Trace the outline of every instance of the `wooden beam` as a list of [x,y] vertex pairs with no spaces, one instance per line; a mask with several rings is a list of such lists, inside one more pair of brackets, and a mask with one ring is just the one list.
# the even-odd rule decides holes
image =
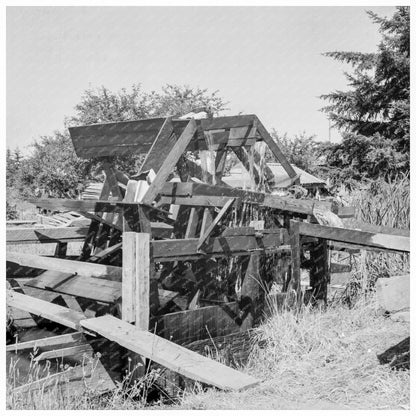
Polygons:
[[390,251],[405,252],[410,252],[410,238],[406,236],[366,232],[354,230],[346,228],[329,227],[321,225],[301,222],[299,224],[299,230],[300,234],[329,240],[342,242],[351,244],[355,244],[367,247],[368,249],[373,248],[382,249]]
[[73,275],[66,279],[64,275],[60,279],[58,275],[54,280],[45,279],[42,275],[27,282],[24,286],[34,287],[39,289],[50,290],[55,292],[93,300],[110,304],[116,303],[119,299],[121,295],[121,282],[107,280],[85,276]]
[[169,175],[173,170],[181,156],[192,139],[197,130],[195,120],[191,119],[182,133],[163,162],[157,174],[143,198],[142,202],[146,204],[151,204],[161,190]]
[[88,233],[88,227],[58,227],[54,228],[24,228],[6,229],[6,244],[10,245],[17,244],[53,243],[61,242],[65,243],[70,242],[75,242],[84,241]]
[[[204,247],[204,253],[213,257],[220,257],[248,255],[254,250],[258,250],[268,252],[277,252],[281,246],[286,246],[289,242],[288,233],[286,229],[277,229],[275,233],[264,233],[261,239],[254,235],[225,237],[215,237],[207,240]],[[202,256],[197,250],[199,239],[191,238],[193,239],[152,241],[152,259],[158,262],[162,261],[185,260],[197,259]]]
[[172,149],[176,142],[177,138],[174,132],[172,121],[172,117],[167,117],[164,122],[159,131],[140,169],[140,172],[144,172],[152,169],[157,174],[161,167],[164,161]]
[[81,325],[85,328],[94,331],[130,350],[189,378],[218,387],[225,390],[242,390],[253,386],[259,383],[259,380],[205,357],[151,333],[141,330],[136,327],[114,317],[108,315],[97,318],[82,320]]
[[65,346],[63,345],[78,343],[84,340],[84,334],[81,332],[74,332],[72,333],[55,336],[38,339],[12,344],[6,346],[6,352],[15,352],[24,350],[40,348],[44,347]]
[[215,218],[211,223],[205,230],[204,228],[203,234],[201,231],[201,236],[198,244],[197,251],[200,251],[202,247],[211,234],[214,229],[218,224],[227,212],[228,210],[234,202],[236,198],[232,198],[227,201],[227,202],[222,208]]
[[16,263],[22,266],[26,266],[46,270],[53,270],[65,273],[75,273],[86,276],[94,277],[98,277],[103,279],[121,281],[121,268],[119,267],[69,260],[23,253],[7,252],[6,255],[6,260],[9,262]]
[[296,292],[297,305],[300,306],[302,297],[300,277],[301,257],[301,251],[300,234],[299,227],[301,223],[296,221],[290,220],[290,228],[289,233],[291,249],[291,277],[290,286]]
[[[297,174],[291,165],[286,158],[281,149],[279,145],[270,135],[266,129],[256,116],[256,126],[257,130],[270,149],[273,154],[278,162],[280,162],[283,167],[289,176],[291,178],[295,178]],[[299,177],[294,184],[299,184]]]
[[[232,148],[234,152],[243,165],[247,172],[251,173],[250,159],[248,154],[244,147],[235,147],[237,148]],[[253,167],[252,172],[254,176],[255,183],[258,184],[260,183],[260,176],[256,167],[252,166]]]
[[89,355],[93,354],[92,347],[88,344],[83,344],[81,345],[77,345],[63,348],[49,351],[45,351],[40,354],[34,358],[35,363],[44,360],[61,359],[65,357],[77,355],[82,354],[89,354]]
[[150,313],[149,299],[150,285],[150,243],[149,234],[145,233],[125,232],[123,236],[123,267],[122,290],[122,319],[127,322],[135,322],[140,329],[148,329],[148,325]]
[[16,292],[12,290],[7,290],[7,305],[36,315],[76,330],[80,329],[79,321],[85,319],[84,314],[72,310],[55,304]]

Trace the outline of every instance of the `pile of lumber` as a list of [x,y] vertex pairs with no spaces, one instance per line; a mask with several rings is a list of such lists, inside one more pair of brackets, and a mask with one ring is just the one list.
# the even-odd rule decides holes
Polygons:
[[[338,207],[327,201],[282,197],[272,193],[275,186],[274,176],[261,159],[256,143],[264,142],[291,179],[287,186],[299,184],[299,177],[285,157],[278,142],[273,140],[256,115],[195,119],[160,118],[69,128],[76,155],[82,158],[97,157],[106,180],[81,200],[61,199],[40,199],[31,201],[38,207],[65,215],[70,212],[88,219],[88,225],[33,229],[7,230],[8,245],[21,244],[56,243],[55,255],[50,257],[7,251],[7,276],[9,281],[25,283],[12,286],[8,293],[8,306],[58,325],[58,339],[38,340],[39,345],[60,345],[56,350],[41,352],[41,360],[80,354],[92,354],[103,350],[94,340],[99,339],[128,352],[130,359],[139,364],[137,374],[141,377],[146,363],[154,362],[189,379],[224,389],[242,389],[258,384],[258,380],[190,350],[188,345],[237,334],[245,334],[263,319],[271,289],[280,287],[279,300],[294,292],[297,304],[302,302],[301,269],[309,274],[309,282],[306,286],[311,299],[325,300],[331,272],[346,272],[345,266],[330,262],[329,250],[353,251],[361,248],[405,252],[409,252],[409,237],[407,231],[375,229],[363,224],[361,229],[344,229],[341,219],[352,214],[350,207]],[[228,154],[236,155],[253,178],[251,191],[228,187],[222,180]],[[116,168],[116,157],[134,154],[146,154],[142,165],[132,177]],[[81,254],[77,256],[67,256],[68,243],[82,242]],[[112,372],[102,358],[103,371]],[[12,345],[15,350],[25,349],[25,345]],[[63,328],[71,328],[71,334],[62,334]]]

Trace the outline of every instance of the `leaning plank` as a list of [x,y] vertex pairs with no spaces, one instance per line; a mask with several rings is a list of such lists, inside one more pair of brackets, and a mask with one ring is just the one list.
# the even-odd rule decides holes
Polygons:
[[37,362],[45,360],[57,359],[61,359],[65,357],[77,355],[90,354],[90,355],[94,352],[89,344],[84,344],[80,345],[77,345],[58,349],[49,351],[45,351],[40,354],[33,359]]
[[261,381],[207,358],[149,332],[138,329],[132,325],[108,315],[100,317],[81,321],[81,325],[85,328],[96,332],[130,350],[146,357],[157,363],[194,380],[209,384],[224,390],[239,390],[254,386]]
[[23,350],[40,348],[44,347],[63,346],[67,344],[72,344],[80,342],[84,337],[83,333],[79,332],[74,332],[72,333],[49,337],[23,342],[12,344],[6,346],[6,352],[15,352]]
[[55,258],[30,254],[24,254],[13,252],[7,252],[6,257],[8,262],[16,263],[22,266],[26,266],[41,269],[59,271],[65,273],[75,273],[82,275],[93,277],[97,277],[108,280],[121,281],[122,269],[121,267],[111,266],[93,263],[82,262],[78,261]]
[[361,245],[370,248],[384,249],[385,250],[403,252],[410,252],[410,238],[398,235],[384,234],[353,230],[354,229],[331,227],[315,224],[300,222],[299,225],[299,230],[300,234],[329,240]]
[[207,228],[203,227],[204,232],[200,237],[197,249],[199,251],[209,237],[212,232],[226,213],[235,200],[236,199],[232,198],[227,201],[227,202],[222,208],[215,218]]
[[296,178],[295,184],[296,183],[299,184],[299,176],[297,179],[296,177],[297,175],[295,171],[291,165],[288,161],[280,148],[279,144],[272,138],[266,129],[256,116],[256,127],[263,139],[266,143],[277,160],[283,167],[291,179],[292,178]]
[[151,204],[160,191],[169,175],[175,167],[180,157],[183,153],[197,131],[195,120],[191,119],[165,159],[159,169],[157,174],[146,193],[142,199],[142,202],[146,204]]
[[10,245],[15,244],[51,243],[62,242],[73,242],[84,241],[88,231],[88,227],[56,227],[52,228],[24,228],[6,229],[6,243]]
[[76,330],[79,330],[79,324],[80,320],[85,319],[85,315],[81,313],[58,305],[16,292],[12,290],[7,290],[7,306],[13,307],[32,313],[40,317],[45,318]]

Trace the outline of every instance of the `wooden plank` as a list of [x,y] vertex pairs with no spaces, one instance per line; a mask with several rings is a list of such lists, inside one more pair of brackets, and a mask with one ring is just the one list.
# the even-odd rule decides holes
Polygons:
[[228,210],[234,202],[236,198],[232,198],[227,201],[227,202],[222,208],[215,218],[211,223],[206,229],[204,228],[203,234],[201,231],[201,237],[200,237],[197,249],[199,252],[206,241],[210,236],[214,229],[218,224],[227,212]]
[[356,244],[364,246],[368,248],[374,248],[383,249],[391,251],[404,252],[410,252],[410,238],[405,236],[397,235],[374,233],[354,230],[346,228],[329,227],[321,225],[301,222],[299,225],[299,234],[320,238],[352,244]]
[[77,345],[43,352],[34,358],[34,362],[39,362],[44,360],[61,359],[70,356],[88,354],[90,355],[94,352],[89,344],[83,344],[81,345]]
[[368,223],[357,221],[353,221],[349,224],[348,228],[361,231],[374,233],[387,234],[401,236],[406,237],[410,237],[410,229],[402,229],[390,227],[380,226]]
[[96,254],[95,254],[89,258],[89,262],[98,262],[103,260],[110,255],[114,253],[122,248],[122,243],[118,243],[105,249]]
[[196,233],[198,225],[200,212],[199,211],[196,207],[192,207],[189,215],[189,219],[186,230],[185,235],[185,239],[192,238],[196,237]]
[[227,150],[228,149],[224,148],[223,149],[219,149],[216,154],[215,161],[215,174],[213,180],[214,185],[216,185],[222,182],[221,180],[222,178],[227,156]]
[[84,320],[80,323],[85,328],[96,332],[132,351],[144,356],[169,369],[194,380],[209,384],[225,390],[242,390],[253,386],[259,383],[259,380],[218,363],[151,333],[139,329],[112,316],[107,315],[97,318]]
[[141,202],[148,204],[152,203],[160,191],[168,176],[173,170],[177,163],[180,157],[184,152],[189,143],[192,139],[197,130],[195,120],[191,119],[182,133],[163,162],[157,174],[143,198]]
[[38,289],[51,290],[55,292],[93,300],[112,304],[117,302],[121,295],[121,282],[107,280],[85,276],[74,275],[68,279],[64,279],[60,282],[58,278],[54,280],[54,286],[51,287],[49,281],[42,278],[42,276],[33,279],[27,282],[26,286],[38,288]]
[[32,313],[40,317],[45,318],[76,330],[80,330],[79,321],[86,318],[84,314],[83,314],[58,305],[16,292],[12,290],[7,290],[7,306],[13,307]]
[[296,221],[290,220],[290,228],[289,232],[291,249],[291,280],[290,284],[292,289],[296,292],[297,304],[299,307],[301,304],[301,296],[302,298],[301,285],[300,271],[301,263],[301,248],[299,227],[301,223]]
[[254,176],[254,180],[256,184],[260,184],[260,176],[256,167],[250,165],[250,158],[245,148],[241,147],[235,147],[237,148],[233,148],[233,150],[236,155],[243,165],[244,167],[247,171],[248,172]]
[[122,290],[122,319],[127,322],[135,322],[138,327],[142,329],[148,329],[148,324],[150,313],[149,297],[150,287],[150,245],[149,234],[145,233],[125,232],[123,235],[123,267]]
[[[134,121],[109,123],[69,128],[70,134],[77,156],[84,158],[124,155],[136,153],[144,153],[148,152],[156,138],[166,118],[154,118]],[[175,130],[181,132],[187,124],[187,120],[175,120],[174,123]]]
[[317,301],[321,300],[326,303],[327,299],[327,288],[330,281],[330,274],[328,262],[329,262],[328,247],[326,240],[322,239],[318,239],[317,244],[312,247],[310,251],[310,258],[312,263],[312,267],[310,271],[310,285],[312,288],[312,293],[313,301]]
[[172,121],[172,117],[167,117],[164,122],[159,131],[156,138],[143,163],[140,169],[140,172],[144,172],[152,169],[157,174],[161,167],[164,161],[174,146],[177,139],[176,135],[174,133]]
[[84,334],[81,332],[74,332],[72,333],[55,336],[38,339],[22,342],[17,343],[6,346],[6,352],[14,352],[31,349],[35,349],[45,347],[62,346],[67,344],[71,344],[78,343],[84,340]]
[[61,242],[65,243],[70,242],[75,242],[84,241],[88,233],[88,227],[57,227],[53,228],[22,228],[6,229],[6,244],[10,245],[17,244],[53,243]]
[[266,129],[256,116],[256,127],[259,133],[268,146],[278,162],[280,162],[283,167],[291,179],[292,178],[296,178],[295,185],[300,183],[300,182],[295,171],[284,155],[281,149],[279,144],[272,138]]
[[[274,233],[265,233],[262,238],[258,239],[255,235],[249,236],[217,237],[211,238],[206,242],[204,249],[204,253],[213,257],[219,257],[248,255],[254,250],[263,250],[266,252],[278,252],[280,247],[289,243],[289,238],[287,230],[281,229]],[[200,239],[194,238],[193,239],[152,241],[152,259],[155,261],[167,261],[191,259],[198,259],[202,255],[196,250]]]
[[171,204],[187,206],[196,207],[221,207],[225,205],[230,198],[219,196],[194,196],[189,198],[172,196],[161,196],[158,201],[157,206],[161,206],[165,204]]
[[12,252],[6,252],[6,258],[8,262],[16,263],[22,266],[26,266],[46,270],[53,270],[65,273],[75,273],[86,276],[97,277],[108,280],[122,281],[121,280],[122,271],[120,267],[71,260],[61,259],[50,257],[28,254],[24,254]]

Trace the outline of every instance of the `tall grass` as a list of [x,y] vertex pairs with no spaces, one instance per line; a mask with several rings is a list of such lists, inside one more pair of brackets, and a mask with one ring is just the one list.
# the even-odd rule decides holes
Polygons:
[[[344,198],[350,206],[356,206],[356,218],[344,220],[345,225],[354,228],[358,222],[364,222],[379,226],[406,229],[410,229],[410,179],[408,175],[400,175],[388,180],[378,180],[373,182],[365,189],[344,193]],[[357,297],[367,294],[372,290],[377,279],[409,273],[410,265],[410,256],[406,253],[392,253],[369,251],[361,251],[361,255],[353,256],[352,266],[352,273],[353,277],[348,288],[349,295],[353,294]]]

